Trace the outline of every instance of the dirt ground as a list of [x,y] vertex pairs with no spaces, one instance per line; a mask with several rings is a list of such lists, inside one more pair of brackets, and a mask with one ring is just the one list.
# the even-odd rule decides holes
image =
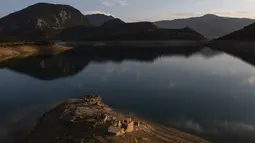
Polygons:
[[[71,99],[66,102],[59,105],[57,107],[46,113],[43,116],[39,121],[36,127],[24,141],[26,143],[209,143],[207,141],[195,136],[173,129],[167,128],[163,126],[152,123],[136,117],[132,116],[132,120],[141,122],[140,126],[135,126],[134,131],[130,133],[126,133],[120,136],[116,136],[108,133],[108,128],[112,124],[111,118],[123,119],[126,115],[118,112],[104,104],[99,96],[85,96],[87,97],[76,99]],[[102,116],[106,114],[110,118],[105,122],[102,121]]]

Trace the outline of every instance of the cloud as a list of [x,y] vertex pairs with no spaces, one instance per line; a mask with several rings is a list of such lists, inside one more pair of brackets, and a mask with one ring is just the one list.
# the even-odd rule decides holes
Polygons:
[[186,129],[192,130],[196,132],[197,133],[201,133],[202,132],[202,128],[200,124],[195,122],[192,120],[188,120],[184,122],[183,125]]
[[112,74],[117,70],[113,67],[108,67],[105,69],[105,73],[108,74]]
[[248,83],[252,85],[254,85],[255,83],[255,76],[250,76],[252,77],[248,78]]
[[108,7],[115,6],[127,6],[128,5],[128,1],[126,0],[118,0],[116,1],[102,1],[101,4]]
[[251,134],[255,133],[255,129],[254,125],[250,124],[248,124],[240,122],[233,122],[225,121],[223,122],[215,122],[214,124],[218,131],[218,133],[224,132],[227,133],[231,133],[235,134],[233,133],[246,134]]
[[127,0],[120,0],[116,2],[118,3],[118,4],[122,6],[127,6],[128,4]]
[[106,76],[102,76],[100,77],[102,81],[107,82],[108,81],[108,77]]
[[198,133],[202,133],[203,131],[203,130],[200,124],[192,120],[180,120],[178,121],[172,121],[173,124],[179,128],[193,132]]
[[249,78],[244,80],[241,84],[244,84],[255,85],[255,76],[250,76]]
[[82,12],[84,15],[93,14],[103,14],[109,16],[113,16],[114,17],[114,15],[112,15],[112,14],[100,11],[86,11]]
[[139,73],[135,73],[136,80],[139,81],[141,77],[141,74]]
[[200,13],[196,13],[186,12],[180,12],[178,13],[171,13],[170,15],[174,17],[190,17],[202,15]]
[[231,134],[234,136],[244,136],[242,137],[253,135],[255,134],[255,125],[247,123],[230,121],[218,121],[210,122],[206,124],[202,124],[193,120],[189,119],[180,119],[182,120],[175,121],[171,121],[172,124],[177,127],[184,130],[194,132],[192,133],[205,134],[216,135],[220,135],[224,136],[226,134]]
[[212,11],[212,13],[220,16],[231,17],[245,18],[244,17],[250,18],[254,18],[255,16],[255,14],[253,12],[249,11]]
[[176,86],[176,84],[172,82],[169,82],[169,88],[174,89]]
[[101,4],[108,7],[111,6],[115,5],[115,3],[107,1],[102,1]]

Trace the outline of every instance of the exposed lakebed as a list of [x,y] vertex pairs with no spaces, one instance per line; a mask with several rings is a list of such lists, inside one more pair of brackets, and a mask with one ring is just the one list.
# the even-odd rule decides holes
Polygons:
[[151,48],[145,49],[112,48],[108,49],[92,49],[84,47],[77,51],[67,51],[61,54],[55,56],[41,57],[32,57],[19,60],[13,60],[6,62],[0,64],[0,106],[0,133],[1,141],[6,142],[22,137],[22,134],[33,127],[39,117],[46,111],[52,108],[57,104],[71,97],[80,97],[86,94],[96,94],[101,95],[106,104],[116,109],[133,113],[152,121],[174,127],[193,134],[196,134],[210,141],[217,142],[254,142],[255,124],[254,104],[255,69],[252,65],[255,60],[248,58],[245,62],[234,56],[207,48],[194,47],[184,48],[155,49]]

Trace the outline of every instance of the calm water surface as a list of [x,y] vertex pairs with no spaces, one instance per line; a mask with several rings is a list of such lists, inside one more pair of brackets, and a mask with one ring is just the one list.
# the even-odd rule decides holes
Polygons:
[[91,93],[100,95],[108,105],[117,109],[134,113],[150,120],[186,131],[195,134],[199,135],[213,142],[232,143],[237,142],[244,143],[255,142],[255,70],[252,58],[245,62],[238,57],[235,57],[222,52],[215,52],[207,48],[203,49],[195,48],[182,50],[176,49],[155,51],[150,49],[132,50],[127,51],[123,50],[112,50],[108,51],[105,49],[98,51],[91,50],[80,52],[75,52],[71,51],[52,57],[38,57],[15,61],[6,62],[0,65],[0,142],[18,142],[35,123],[42,113],[52,108],[58,103],[71,97],[79,97]]

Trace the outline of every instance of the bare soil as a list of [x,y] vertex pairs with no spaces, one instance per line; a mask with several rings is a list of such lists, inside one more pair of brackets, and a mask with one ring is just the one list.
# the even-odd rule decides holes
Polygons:
[[24,141],[26,143],[208,143],[208,141],[192,135],[173,129],[162,126],[142,119],[134,116],[131,118],[135,121],[139,120],[142,124],[139,126],[135,126],[134,132],[124,134],[124,135],[116,137],[116,136],[108,133],[108,128],[111,124],[111,119],[106,122],[102,122],[102,115],[106,115],[113,118],[121,119],[127,115],[120,113],[109,107],[103,103],[101,98],[97,96],[87,96],[82,98],[76,99],[71,99],[59,105],[50,111],[44,114],[33,131],[30,134]]
[[3,61],[10,59],[19,58],[23,58],[31,56],[42,55],[54,55],[67,50],[72,49],[69,47],[67,47],[49,43],[26,43],[19,42],[15,43],[0,43],[0,62]]

